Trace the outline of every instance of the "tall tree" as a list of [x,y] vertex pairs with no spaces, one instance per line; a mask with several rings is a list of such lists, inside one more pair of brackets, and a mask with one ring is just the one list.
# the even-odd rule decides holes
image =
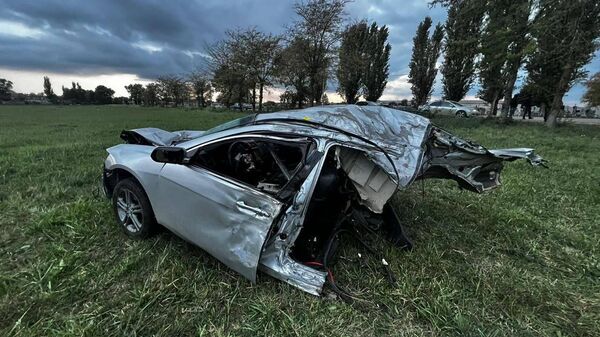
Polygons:
[[158,84],[154,83],[148,83],[144,89],[143,94],[143,101],[144,105],[149,106],[155,106],[159,104],[159,89]]
[[192,91],[197,100],[198,107],[205,107],[207,102],[212,98],[213,91],[212,90],[212,86],[208,77],[204,72],[200,71],[194,71],[188,75],[188,80],[191,86]]
[[387,41],[389,34],[388,28],[384,25],[380,29],[374,21],[370,27],[368,32],[365,53],[366,59],[365,70],[363,78],[364,90],[364,95],[366,100],[375,102],[381,97],[386,86],[389,73],[389,62],[391,47]]
[[493,6],[505,6],[506,10],[506,16],[510,18],[506,26],[507,32],[504,37],[509,40],[508,47],[506,51],[506,61],[503,73],[504,86],[503,89],[504,102],[502,106],[502,117],[505,118],[509,117],[512,96],[519,70],[529,49],[527,47],[530,41],[528,36],[529,28],[529,19],[532,8],[532,0],[502,0],[505,4],[497,3]]
[[[247,42],[252,39],[252,33],[245,32],[240,30],[226,32],[227,38],[215,44],[208,49],[208,53],[210,56],[210,62],[209,67],[213,75],[212,83],[216,90],[220,92],[217,100],[226,104],[236,103],[240,104],[248,101],[252,102],[254,107],[256,92],[256,86],[257,82],[255,73],[252,72],[252,66],[255,62],[255,58],[253,54],[249,49],[251,45]],[[249,99],[248,91],[252,92],[252,100]]]
[[414,98],[414,104],[417,106],[423,105],[430,97],[437,72],[436,63],[440,55],[443,35],[444,35],[442,26],[438,23],[435,28],[431,36],[429,36],[429,30],[432,25],[432,21],[430,17],[426,17],[418,26],[415,37],[413,39],[413,48],[411,60],[409,66],[409,80]]
[[491,104],[490,115],[496,115],[498,102],[504,95],[503,91],[504,83],[502,74],[506,60],[506,53],[510,41],[504,36],[506,33],[506,10],[501,6],[493,6],[487,10],[487,22],[481,38],[481,50],[482,56],[479,68],[480,89],[478,96],[485,101]]
[[540,91],[547,93],[551,97],[550,104],[550,111],[546,120],[546,125],[554,128],[563,105],[562,100],[565,94],[571,87],[575,81],[584,77],[586,73],[583,68],[592,58],[594,53],[598,48],[598,39],[600,35],[600,3],[596,0],[539,0],[536,17],[533,23],[532,34],[537,45],[528,62],[527,66],[529,81]]
[[185,81],[181,77],[174,75],[166,75],[158,78],[157,83],[159,96],[165,104],[174,103],[175,107],[182,104],[189,94],[189,89]]
[[296,37],[301,37],[308,42],[307,48],[303,51],[308,77],[308,96],[311,105],[320,104],[322,96],[325,91],[330,69],[332,65],[335,54],[336,45],[340,38],[340,27],[343,21],[345,14],[344,9],[349,0],[308,0],[299,2],[294,5],[295,12],[299,17],[292,30],[292,35]]
[[53,91],[52,86],[50,80],[48,76],[44,76],[44,84],[43,82],[44,93],[49,100],[53,102],[55,102],[54,101],[56,97],[55,93]]
[[273,84],[275,69],[275,58],[280,49],[280,37],[267,34],[257,31],[254,27],[245,31],[238,37],[242,47],[240,51],[242,52],[242,65],[246,70],[253,86],[252,87],[252,97],[253,110],[255,109],[256,97],[256,89],[258,89],[258,110],[262,111],[263,100],[265,87]]
[[367,23],[364,20],[347,27],[342,34],[341,45],[339,49],[339,57],[337,73],[338,87],[338,92],[345,100],[348,104],[353,104],[358,101],[363,81],[363,74],[365,73],[367,60],[366,55],[366,46],[368,42],[369,30]]
[[448,11],[448,17],[445,26],[446,33],[444,50],[445,54],[444,62],[441,71],[443,78],[443,94],[445,99],[459,101],[464,97],[471,87],[475,77],[476,62],[475,60],[479,50],[479,41],[485,9],[481,4],[481,0],[466,0],[449,6]]
[[97,104],[111,104],[112,102],[112,97],[114,94],[114,90],[111,89],[103,85],[98,85],[95,89],[93,97],[93,102]]
[[482,59],[480,63],[480,71],[481,89],[478,96],[493,105],[490,114],[497,114],[497,102],[504,97],[504,103],[502,107],[502,115],[506,118],[509,112],[514,88],[518,73],[528,49],[529,40],[528,36],[529,28],[529,19],[531,12],[532,0],[497,0],[486,5],[487,20],[481,40]]
[[63,95],[63,99],[68,101],[69,103],[78,104],[89,104],[94,103],[94,91],[90,90],[84,90],[78,82],[72,82],[72,87],[70,88],[62,87]]
[[285,93],[281,97],[283,101],[290,105],[290,107],[295,107],[302,108],[308,99],[309,91],[309,73],[306,66],[305,51],[309,45],[309,40],[297,36],[277,55],[275,60],[276,68],[276,74],[278,81],[284,85],[287,89]]
[[583,97],[583,101],[587,103],[591,106],[600,106],[600,72],[598,72],[590,78],[586,83],[587,90]]
[[0,100],[5,101],[7,101],[11,99],[11,91],[13,87],[13,82],[9,80],[3,79],[5,78],[0,78]]
[[144,89],[143,85],[138,83],[139,84],[130,84],[126,86],[125,87],[125,88],[130,95],[130,99],[137,105],[142,104],[144,96]]

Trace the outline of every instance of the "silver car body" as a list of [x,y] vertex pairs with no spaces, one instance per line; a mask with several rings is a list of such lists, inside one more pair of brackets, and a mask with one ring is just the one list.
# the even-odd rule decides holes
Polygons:
[[[398,189],[404,189],[419,178],[447,178],[456,180],[461,186],[476,192],[482,192],[498,186],[503,161],[525,158],[537,166],[544,161],[530,149],[488,150],[479,145],[459,139],[433,125],[426,118],[406,112],[379,106],[342,105],[304,109],[251,116],[205,132],[188,131],[170,132],[152,128],[124,131],[124,139],[133,144],[122,144],[107,149],[109,154],[104,165],[105,190],[110,195],[114,177],[123,174],[131,175],[141,184],[149,199],[158,222],[186,240],[200,247],[237,272],[255,283],[257,269],[314,295],[320,295],[326,279],[326,273],[295,260],[290,254],[302,230],[309,205],[326,158],[335,158],[338,167],[344,171],[356,189],[361,203],[373,213],[381,213],[385,204]],[[157,146],[173,146],[185,149],[187,158],[192,158],[205,149],[227,142],[249,139],[303,146],[308,149],[300,167],[291,178],[299,177],[298,184],[285,199],[230,177],[194,164],[166,164],[153,161],[150,155]]]
[[478,114],[478,111],[474,108],[468,107],[461,104],[457,102],[445,100],[441,100],[439,101],[435,101],[423,106],[419,107],[419,110],[423,111],[428,112],[434,115],[446,115],[462,117],[469,117]]

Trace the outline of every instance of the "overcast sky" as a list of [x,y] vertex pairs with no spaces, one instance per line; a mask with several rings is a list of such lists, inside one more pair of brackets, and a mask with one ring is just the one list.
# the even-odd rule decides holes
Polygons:
[[[42,92],[42,76],[49,75],[56,92],[60,94],[60,87],[76,80],[86,89],[91,89],[100,84],[107,85],[116,91],[116,95],[128,95],[122,86],[135,82],[145,83],[162,74],[184,74],[201,64],[205,46],[223,38],[225,30],[253,26],[265,32],[282,33],[295,18],[292,0],[198,0],[194,1],[122,0],[86,1],[54,0],[35,1],[21,0],[0,0],[0,78],[11,79],[17,92]],[[389,42],[392,46],[390,79],[382,99],[410,98],[410,85],[406,83],[413,36],[419,22],[428,14],[435,22],[444,22],[446,14],[442,8],[429,8],[426,0],[357,0],[348,6],[348,20],[367,18],[390,28]],[[564,99],[567,104],[578,103],[585,88],[580,84],[575,86]],[[587,68],[593,72],[600,70],[600,59],[598,55]],[[439,77],[435,84],[434,97],[442,94]],[[475,86],[467,96],[472,98],[478,90]],[[273,99],[278,92],[272,92]]]

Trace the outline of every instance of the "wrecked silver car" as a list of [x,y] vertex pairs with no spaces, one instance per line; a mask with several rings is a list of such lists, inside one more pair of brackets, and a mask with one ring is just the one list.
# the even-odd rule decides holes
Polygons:
[[170,132],[154,128],[124,130],[120,136],[126,143],[109,148],[103,171],[103,183],[106,194],[111,198],[117,220],[127,234],[135,238],[145,238],[158,223],[199,247],[254,283],[258,270],[315,295],[320,295],[325,284],[334,284],[330,266],[342,232],[356,233],[359,238],[361,231],[380,232],[399,247],[410,249],[412,244],[404,234],[397,214],[388,201],[397,190],[406,188],[417,180],[429,178],[454,179],[461,188],[480,193],[499,186],[503,162],[523,158],[535,165],[544,165],[543,159],[527,148],[493,150],[459,138],[431,124],[428,119],[411,113],[379,106],[340,105],[252,115],[229,122],[207,131],[186,131]]

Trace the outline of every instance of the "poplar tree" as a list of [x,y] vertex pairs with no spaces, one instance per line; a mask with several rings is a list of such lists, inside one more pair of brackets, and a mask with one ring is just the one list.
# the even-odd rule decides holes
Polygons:
[[426,17],[418,26],[413,42],[413,48],[411,60],[409,64],[409,83],[411,83],[411,90],[414,97],[413,104],[417,107],[424,104],[430,97],[437,72],[436,63],[440,55],[443,36],[444,35],[442,26],[438,23],[435,28],[431,36],[429,36],[429,31],[432,25],[432,21],[430,17]]
[[375,102],[381,97],[386,86],[389,73],[389,61],[391,50],[391,46],[387,41],[389,34],[389,30],[385,25],[379,28],[375,22],[371,24],[368,32],[365,52],[366,60],[366,64],[363,77],[363,94],[366,100]]
[[443,94],[445,99],[459,101],[463,98],[469,90],[475,78],[476,62],[476,57],[479,51],[479,42],[484,14],[485,11],[479,0],[468,0],[451,5],[448,9],[448,17],[445,26],[446,33],[444,50],[445,54],[444,62],[441,71],[443,78]]

